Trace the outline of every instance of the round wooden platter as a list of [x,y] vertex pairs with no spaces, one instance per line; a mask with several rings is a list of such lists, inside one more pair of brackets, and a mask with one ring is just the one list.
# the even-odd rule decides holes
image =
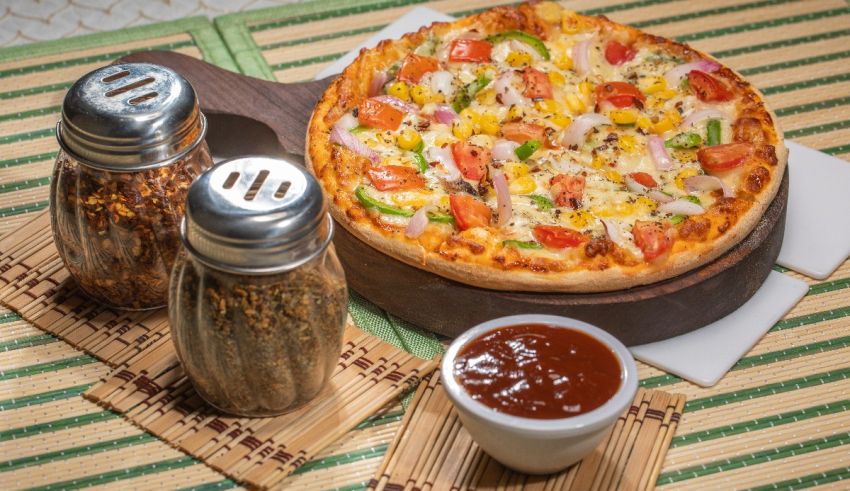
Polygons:
[[[581,294],[511,292],[482,289],[447,279],[389,257],[362,242],[338,225],[334,243],[345,270],[348,283],[357,292],[395,316],[443,335],[454,337],[478,323],[500,316],[524,313],[542,313],[569,316],[595,324],[611,333],[628,345],[637,345],[666,339],[698,329],[733,312],[746,302],[762,284],[775,263],[783,238],[788,192],[787,170],[778,194],[753,232],[734,248],[705,266],[666,281],[616,292]],[[306,127],[313,107],[329,83],[329,79],[293,84],[281,84],[242,76],[177,53],[150,51],[127,56],[120,61],[149,62],[169,66],[185,76],[196,89],[202,109],[209,119],[208,142],[215,156],[226,157],[251,154],[262,154],[303,158]]]

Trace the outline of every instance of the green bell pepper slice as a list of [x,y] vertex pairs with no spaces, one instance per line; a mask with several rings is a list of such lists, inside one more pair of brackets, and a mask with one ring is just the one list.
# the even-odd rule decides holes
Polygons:
[[721,123],[719,119],[709,119],[707,123],[707,144],[710,146],[719,145],[721,142]]
[[540,195],[527,195],[537,206],[539,211],[546,211],[551,209],[554,207],[554,203],[547,197]]
[[665,146],[669,148],[682,149],[695,148],[703,144],[702,137],[696,133],[681,133],[665,141]]
[[374,209],[384,214],[399,216],[410,217],[414,215],[413,211],[401,209],[385,203],[369,196],[366,191],[362,186],[358,186],[355,191],[355,195],[358,199],[365,207]]
[[506,247],[511,247],[519,249],[542,249],[543,247],[542,245],[536,242],[532,241],[506,240],[502,244]]
[[465,90],[459,91],[452,103],[452,107],[457,114],[470,105],[472,101],[472,99],[476,94],[490,83],[491,79],[485,75],[481,74],[477,78],[465,87]]
[[517,30],[513,30],[502,33],[493,35],[488,37],[487,42],[495,43],[507,40],[516,40],[528,45],[538,52],[544,60],[550,60],[550,54],[548,49],[542,40],[532,35],[522,31]]
[[524,161],[533,155],[541,146],[540,141],[536,140],[529,140],[524,143],[516,148],[514,152],[519,159]]

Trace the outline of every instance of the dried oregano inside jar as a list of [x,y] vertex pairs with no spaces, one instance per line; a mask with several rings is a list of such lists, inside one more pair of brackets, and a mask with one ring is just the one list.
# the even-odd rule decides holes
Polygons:
[[344,275],[331,243],[332,227],[317,181],[302,168],[284,161],[265,158],[246,158],[222,162],[200,178],[190,187],[182,235],[186,251],[179,256],[172,273],[169,305],[172,339],[184,369],[200,396],[212,405],[228,413],[246,416],[271,416],[299,407],[318,394],[338,362],[346,317],[347,293]]
[[189,186],[212,162],[204,137],[205,119],[199,110],[195,93],[187,81],[169,69],[151,64],[124,64],[105,67],[88,74],[74,84],[64,99],[62,120],[57,127],[57,137],[62,148],[55,165],[50,189],[52,227],[57,250],[71,276],[86,294],[113,307],[129,309],[157,308],[166,304],[169,274],[180,245],[179,227]]

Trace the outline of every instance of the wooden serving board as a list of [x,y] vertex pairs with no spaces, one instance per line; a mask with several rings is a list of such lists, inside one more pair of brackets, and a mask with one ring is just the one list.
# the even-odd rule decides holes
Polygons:
[[[729,252],[703,267],[663,282],[616,292],[584,294],[510,292],[488,290],[459,283],[406,264],[377,251],[338,226],[334,242],[350,287],[382,308],[403,319],[447,336],[456,336],[476,324],[500,316],[524,313],[541,313],[563,315],[587,321],[608,331],[630,346],[666,339],[698,329],[734,311],[749,299],[762,284],[773,266],[780,250],[784,230],[788,190],[788,175],[786,171],[778,194],[753,232]],[[121,61],[155,63],[169,67],[185,76],[196,89],[202,109],[209,119],[208,143],[217,157],[257,154],[303,158],[306,128],[313,108],[332,78],[295,84],[281,84],[243,76],[177,53],[150,51],[123,57]]]

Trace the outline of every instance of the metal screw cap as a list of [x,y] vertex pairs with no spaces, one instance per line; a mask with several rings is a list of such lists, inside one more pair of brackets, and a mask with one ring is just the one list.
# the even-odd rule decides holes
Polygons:
[[202,141],[206,130],[206,122],[199,109],[196,94],[189,82],[172,70],[158,65],[145,63],[128,63],[107,66],[88,73],[72,85],[64,100],[61,120],[57,126],[57,137],[62,148],[74,158],[92,167],[117,172],[145,170],[167,165],[181,158]]
[[185,246],[195,258],[214,268],[231,272],[253,274],[270,274],[294,269],[310,260],[325,250],[331,241],[333,223],[327,212],[321,189],[317,181],[302,165],[275,158],[252,156],[226,160],[216,165],[191,184],[186,200],[186,212],[181,231]]

